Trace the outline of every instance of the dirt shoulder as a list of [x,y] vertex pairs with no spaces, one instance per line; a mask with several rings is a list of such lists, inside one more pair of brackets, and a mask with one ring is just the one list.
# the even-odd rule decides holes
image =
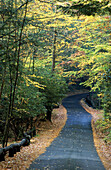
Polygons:
[[60,107],[56,109],[53,110],[52,119],[52,123],[48,121],[41,121],[39,127],[37,127],[37,136],[32,138],[31,141],[30,145],[25,147],[22,147],[21,151],[15,154],[15,156],[11,158],[6,155],[5,160],[6,161],[0,162],[0,170],[22,170],[20,169],[25,170],[30,166],[31,162],[35,160],[41,154],[45,152],[47,147],[51,144],[52,141],[57,137],[64,126],[66,122],[67,118],[67,112],[65,108],[61,105],[60,106]]
[[97,129],[95,123],[97,120],[102,118],[102,112],[98,110],[94,109],[93,108],[88,106],[84,101],[83,98],[80,102],[83,108],[92,115],[92,120],[91,124],[92,124],[93,133],[94,143],[99,156],[106,170],[111,170],[111,145],[105,143],[105,140],[104,142],[103,137]]

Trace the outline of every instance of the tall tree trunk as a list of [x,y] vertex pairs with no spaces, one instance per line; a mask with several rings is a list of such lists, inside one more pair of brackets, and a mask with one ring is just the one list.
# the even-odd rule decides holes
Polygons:
[[[6,121],[5,125],[4,132],[2,140],[2,145],[3,147],[7,145],[8,136],[9,124],[9,116],[11,115],[11,111],[12,99],[12,82],[11,69],[10,70],[10,95],[9,102],[9,106],[6,116]],[[10,61],[9,63],[9,68],[10,66]],[[9,60],[10,60],[10,59],[9,58]]]
[[[54,28],[54,33],[53,38],[54,36],[53,48],[52,61],[52,72],[53,72],[55,68],[55,64],[56,54],[56,39],[57,35],[56,26]],[[55,18],[54,22],[56,25],[56,6],[54,6],[55,10]]]
[[47,121],[48,119],[51,123],[51,111],[47,111]]
[[[0,92],[0,102],[1,100],[2,94],[5,80],[6,70],[6,65],[5,68],[4,73],[2,77],[3,77],[2,80],[2,82]],[[1,16],[3,20],[4,23],[4,14],[1,15]],[[4,8],[4,6],[1,2],[1,6],[3,10]],[[2,39],[3,41],[3,38]]]
[[2,94],[4,85],[5,79],[5,74],[4,77],[3,77],[1,86],[0,93],[0,102],[1,100]]
[[[9,34],[7,42],[7,45],[6,58],[8,58],[9,67],[9,71],[10,79],[9,77],[10,88],[9,101],[9,105],[8,110],[6,116],[6,121],[4,129],[4,132],[2,140],[2,145],[3,147],[6,146],[7,140],[8,140],[8,136],[9,122],[9,117],[11,110],[12,96],[12,76],[11,71],[12,73],[12,68],[10,63],[11,59],[10,58],[10,54],[8,52],[9,48],[10,34]],[[11,23],[9,23],[9,33],[11,28]]]
[[[10,62],[11,60],[9,55],[11,54],[8,54],[8,50],[9,46],[7,48],[7,56],[9,57],[9,61],[10,77],[10,94],[9,107],[6,117],[6,121],[4,131],[2,142],[3,148],[6,144],[7,145],[8,138],[9,124],[10,118],[12,114],[14,105],[14,101],[16,88],[17,84],[18,76],[19,69],[20,53],[21,44],[22,38],[22,34],[25,22],[27,11],[28,0],[26,2],[25,12],[22,25],[20,34],[19,39],[18,51],[17,56],[17,60],[16,73],[14,85],[14,89],[12,86],[12,77],[11,73],[13,68],[11,67]],[[9,37],[8,42],[10,38],[10,33],[9,35]],[[9,28],[10,30],[10,27]],[[17,48],[16,49],[17,51]]]
[[56,28],[54,28],[54,37],[53,50],[52,63],[52,72],[53,72],[55,68],[55,64],[56,54],[56,34],[57,36]]
[[47,118],[46,116],[47,120],[49,120],[51,123],[51,120],[52,108],[49,106],[46,107],[47,111]]
[[17,84],[18,76],[19,69],[20,55],[21,44],[22,42],[21,43],[22,39],[22,35],[25,22],[27,12],[27,8],[28,2],[30,0],[27,0],[26,3],[25,12],[23,21],[21,30],[20,34],[19,43],[18,52],[17,63],[16,72],[16,76],[15,80],[13,93],[12,106],[12,111],[13,109],[14,101],[16,88]]

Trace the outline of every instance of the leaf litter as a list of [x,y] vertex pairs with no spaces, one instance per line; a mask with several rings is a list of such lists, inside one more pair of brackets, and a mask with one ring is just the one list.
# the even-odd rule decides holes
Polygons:
[[93,107],[90,107],[85,103],[83,99],[80,102],[83,108],[92,115],[92,122],[91,122],[93,133],[93,137],[95,146],[98,154],[106,170],[111,170],[111,143],[107,143],[107,145],[104,140],[103,141],[104,137],[102,133],[100,133],[99,129],[96,128],[96,121],[103,118],[103,115],[101,110],[97,110],[92,108]]
[[60,104],[59,108],[53,110],[52,118],[52,122],[48,121],[49,120],[43,121],[42,120],[39,124],[39,127],[36,128],[38,133],[37,132],[37,136],[32,138],[30,142],[30,145],[25,147],[22,147],[20,151],[13,156],[15,157],[8,157],[8,152],[7,155],[5,157],[5,161],[0,162],[0,170],[25,170],[29,167],[33,160],[34,161],[40,155],[46,151],[46,149],[56,137],[57,137],[64,126],[66,122],[67,118],[67,112],[65,108],[61,105]]

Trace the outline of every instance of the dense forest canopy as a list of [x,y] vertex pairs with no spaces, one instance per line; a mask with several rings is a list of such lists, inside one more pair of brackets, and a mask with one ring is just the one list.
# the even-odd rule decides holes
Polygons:
[[0,135],[3,146],[7,144],[8,138],[13,135],[16,140],[22,136],[23,132],[33,125],[39,119],[43,119],[48,118],[51,122],[51,113],[55,105],[59,104],[66,93],[68,88],[68,84],[74,84],[79,77],[84,80],[83,84],[98,94],[98,97],[104,110],[104,117],[110,119],[111,107],[111,60],[110,56],[111,50],[110,30],[111,30],[110,24],[111,16],[110,18],[111,7],[110,9],[111,3],[108,1],[81,0],[81,1],[76,0],[64,2],[64,1],[20,0],[1,0],[0,5],[1,6],[0,13],[0,103]]

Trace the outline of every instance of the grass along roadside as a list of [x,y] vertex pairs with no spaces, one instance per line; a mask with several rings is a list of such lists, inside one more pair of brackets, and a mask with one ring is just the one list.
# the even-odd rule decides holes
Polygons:
[[[83,99],[80,102],[83,108],[92,115],[92,120],[91,124],[92,124],[93,133],[94,143],[99,156],[106,170],[111,170],[111,139],[109,138],[110,136],[108,137],[107,142],[107,144],[105,138],[110,134],[110,131],[108,135],[108,130],[105,131],[105,129],[110,129],[109,130],[111,129],[111,121],[107,122],[108,123],[106,127],[104,126],[103,117],[103,112],[100,110],[93,109],[93,108],[88,106]],[[102,123],[103,121],[103,125]]]

